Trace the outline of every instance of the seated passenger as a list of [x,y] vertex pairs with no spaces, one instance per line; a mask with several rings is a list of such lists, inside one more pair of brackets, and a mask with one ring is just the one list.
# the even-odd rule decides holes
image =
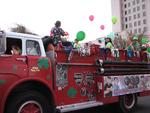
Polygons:
[[141,48],[141,57],[142,61],[149,61],[150,55],[150,54],[147,50],[147,49],[146,45],[143,44]]
[[107,49],[110,49],[112,57],[113,55],[114,57],[114,46],[112,42],[111,38],[107,37],[106,39],[105,37],[105,42],[106,54],[110,54],[106,51],[110,51]]
[[140,51],[141,50],[140,45],[138,41],[138,37],[136,36],[134,36],[131,42],[130,43],[129,45],[128,43],[127,50],[127,54],[129,58],[134,56],[135,51],[136,53]]
[[140,45],[138,41],[138,37],[136,36],[134,36],[133,39],[132,43],[133,49],[133,51],[140,51],[141,49],[140,50]]
[[21,51],[19,47],[15,45],[14,44],[11,48],[13,49],[11,51],[12,55],[21,55]]
[[108,38],[108,36],[105,40],[105,47],[110,49],[114,49],[114,46],[112,42],[111,38]]
[[27,51],[28,55],[38,55],[38,53],[35,47],[31,47],[33,48],[27,48]]

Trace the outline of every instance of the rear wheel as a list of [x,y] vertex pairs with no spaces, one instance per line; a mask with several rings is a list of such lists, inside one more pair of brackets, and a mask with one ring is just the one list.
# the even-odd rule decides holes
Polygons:
[[129,113],[134,111],[136,107],[137,103],[137,95],[135,94],[127,94],[129,95],[124,95],[120,97],[119,101],[119,105],[120,109],[123,113]]
[[6,111],[5,113],[54,113],[54,106],[49,104],[51,103],[47,100],[49,99],[44,98],[46,97],[44,96],[38,92],[34,91],[27,91],[29,92],[21,93],[15,96],[11,99],[9,100],[9,104],[8,102],[5,112]]

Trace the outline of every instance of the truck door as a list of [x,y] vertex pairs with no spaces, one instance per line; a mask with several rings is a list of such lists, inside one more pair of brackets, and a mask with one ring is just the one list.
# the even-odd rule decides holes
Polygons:
[[[11,37],[7,37],[6,40],[6,49],[5,53],[0,56],[0,60],[1,68],[0,68],[2,73],[9,73],[13,75],[23,77],[27,76],[27,71],[28,73],[27,66],[27,57],[22,55],[22,40],[20,39],[15,38]],[[18,49],[18,53],[20,54],[14,54],[13,51],[13,47],[17,47]]]
[[42,50],[40,45],[38,41],[34,40],[26,40],[26,52],[28,59],[28,63],[29,73],[30,77],[34,77],[34,79],[46,80],[44,81],[47,82],[48,82],[49,87],[52,87],[52,81],[51,72],[52,74],[51,70],[51,66],[49,61],[47,57],[42,57]]

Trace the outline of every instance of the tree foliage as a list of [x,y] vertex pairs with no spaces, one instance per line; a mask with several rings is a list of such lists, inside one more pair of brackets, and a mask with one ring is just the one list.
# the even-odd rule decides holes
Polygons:
[[12,33],[13,32],[22,33],[28,34],[37,35],[37,34],[32,32],[25,27],[25,26],[20,24],[16,24],[16,26],[11,28]]

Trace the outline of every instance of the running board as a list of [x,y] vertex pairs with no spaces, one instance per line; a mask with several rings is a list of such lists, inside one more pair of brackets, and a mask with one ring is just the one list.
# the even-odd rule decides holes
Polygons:
[[104,104],[101,102],[93,101],[89,101],[91,102],[87,102],[72,104],[60,106],[57,107],[58,110],[60,110],[60,112],[67,112],[77,110],[88,108],[93,107],[100,106]]

